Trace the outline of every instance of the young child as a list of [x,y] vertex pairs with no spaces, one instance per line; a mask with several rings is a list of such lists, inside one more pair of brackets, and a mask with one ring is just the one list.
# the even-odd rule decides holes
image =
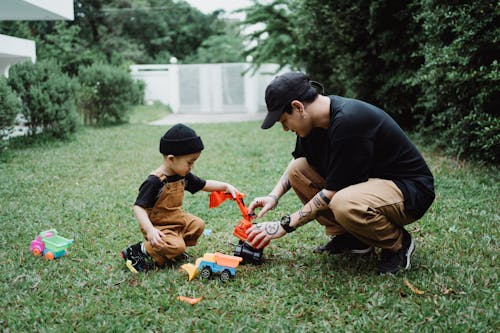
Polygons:
[[159,149],[163,156],[163,162],[161,166],[151,173],[139,188],[139,194],[132,209],[146,241],[126,247],[121,253],[122,258],[126,261],[128,268],[133,272],[150,270],[172,264],[183,259],[187,256],[185,252],[187,246],[195,246],[206,225],[201,219],[182,210],[182,203],[185,189],[193,194],[201,190],[209,192],[216,191],[225,191],[235,197],[238,191],[235,187],[227,183],[214,180],[203,180],[190,172],[204,147],[201,138],[190,128],[182,124],[177,124],[168,130],[161,139]]

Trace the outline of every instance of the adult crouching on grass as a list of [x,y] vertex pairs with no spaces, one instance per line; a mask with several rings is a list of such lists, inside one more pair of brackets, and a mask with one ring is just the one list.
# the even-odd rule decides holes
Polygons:
[[274,78],[266,89],[265,98],[268,112],[261,127],[266,130],[279,121],[285,131],[293,131],[297,137],[293,158],[280,179],[269,195],[255,198],[249,206],[250,213],[260,207],[257,218],[261,218],[268,211],[276,207],[281,196],[292,188],[304,205],[298,211],[282,217],[280,221],[258,223],[249,229],[248,243],[257,248],[263,248],[272,240],[284,236],[316,218],[326,229],[326,234],[333,237],[326,245],[320,246],[314,251],[334,254],[371,252],[374,246],[382,249],[377,269],[378,274],[395,273],[402,269],[409,269],[411,256],[415,249],[415,242],[405,226],[421,218],[428,209],[435,198],[433,176],[421,154],[396,122],[380,108],[362,101],[338,96],[326,96],[318,93],[315,87],[321,86],[299,72],[288,72]]

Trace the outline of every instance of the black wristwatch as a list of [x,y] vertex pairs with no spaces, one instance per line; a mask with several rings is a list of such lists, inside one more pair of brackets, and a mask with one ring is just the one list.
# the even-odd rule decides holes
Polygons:
[[291,219],[289,215],[285,215],[281,218],[280,223],[280,224],[287,233],[290,233],[296,230],[297,229],[291,226],[290,227],[290,223]]

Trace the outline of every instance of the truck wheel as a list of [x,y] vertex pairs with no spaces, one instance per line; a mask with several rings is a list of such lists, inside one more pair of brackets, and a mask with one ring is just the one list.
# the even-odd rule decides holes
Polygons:
[[204,267],[201,272],[201,277],[204,279],[209,279],[211,277],[212,273],[210,268],[208,267]]
[[40,256],[42,255],[42,251],[38,248],[34,248],[32,252],[34,256]]
[[221,274],[220,276],[220,280],[225,283],[226,282],[230,279],[231,275],[229,271],[228,270],[224,270]]
[[44,259],[50,260],[54,260],[55,257],[53,253],[51,252],[47,252],[44,257],[46,258]]

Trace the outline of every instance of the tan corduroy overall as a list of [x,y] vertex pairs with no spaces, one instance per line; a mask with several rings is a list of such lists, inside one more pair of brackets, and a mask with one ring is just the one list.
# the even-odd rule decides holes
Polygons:
[[[205,225],[203,220],[193,215],[186,213],[182,210],[182,205],[185,187],[185,181],[184,179],[173,182],[164,185],[159,198],[152,209],[147,210],[149,217],[154,227],[166,235],[161,239],[165,242],[165,246],[151,246],[150,242],[146,239],[145,246],[147,253],[151,255],[158,266],[163,266],[168,259],[170,260],[180,255],[185,252],[187,246],[195,246],[204,229]],[[140,228],[145,238],[146,234],[145,230]],[[159,177],[163,181],[165,176]]]
[[[404,199],[402,193],[392,180],[372,178],[367,181],[347,187],[335,193],[329,205],[330,210],[323,211],[317,219],[320,224],[325,226],[327,235],[339,235],[348,232],[366,244],[394,251],[399,250],[402,246],[402,227],[416,220],[406,215],[404,208]],[[290,183],[300,200],[305,203],[311,200],[325,186],[325,180],[310,166],[305,158],[299,158],[291,162],[288,172]]]

